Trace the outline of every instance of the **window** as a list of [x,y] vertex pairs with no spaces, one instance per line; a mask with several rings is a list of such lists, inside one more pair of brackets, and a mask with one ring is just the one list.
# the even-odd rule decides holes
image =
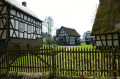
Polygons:
[[28,25],[28,33],[31,33],[31,27],[32,26]]
[[20,32],[20,38],[23,38],[23,33]]
[[19,31],[24,32],[24,24],[20,22],[19,23]]

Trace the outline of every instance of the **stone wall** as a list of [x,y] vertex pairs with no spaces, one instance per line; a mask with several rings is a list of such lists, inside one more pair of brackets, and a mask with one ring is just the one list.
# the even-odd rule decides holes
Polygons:
[[34,40],[26,39],[17,39],[11,38],[10,42],[9,40],[8,42],[8,46],[39,46],[43,44],[43,40],[41,39]]

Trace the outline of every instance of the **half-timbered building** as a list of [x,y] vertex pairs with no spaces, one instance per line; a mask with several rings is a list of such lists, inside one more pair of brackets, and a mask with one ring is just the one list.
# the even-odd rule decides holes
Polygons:
[[19,46],[24,45],[24,46],[33,45],[38,45],[42,43],[42,22],[28,7],[27,9],[26,2],[19,3],[17,0],[0,0],[0,41],[1,45],[7,46],[11,46],[15,45]]
[[91,35],[95,35],[96,45],[97,47],[102,46],[110,46],[115,47],[113,46],[117,47],[115,46],[120,46],[120,1],[118,0],[100,0],[99,6],[97,11],[95,20],[93,26]]
[[74,29],[62,26],[59,30],[57,30],[56,34],[56,38],[57,44],[66,45],[76,45],[74,44],[79,45],[80,43],[80,34]]

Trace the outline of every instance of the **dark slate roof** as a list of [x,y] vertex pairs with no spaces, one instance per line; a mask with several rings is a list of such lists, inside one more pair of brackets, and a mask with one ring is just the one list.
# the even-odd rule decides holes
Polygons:
[[120,32],[120,29],[115,29],[115,25],[116,23],[120,23],[120,1],[118,0],[104,0],[100,2],[99,5],[96,15],[96,16],[93,26],[91,35],[100,34],[115,33],[116,33]]
[[[74,29],[62,26],[61,28],[64,28],[65,30],[68,33],[69,36],[77,36],[77,37],[80,37],[80,34]],[[57,34],[57,37],[59,33]],[[60,31],[59,31],[60,32]]]
[[41,21],[36,15],[37,14],[35,14],[27,7],[25,7],[21,4],[23,3],[21,3],[16,0],[5,0],[5,3],[6,1],[9,5],[10,4],[16,8],[30,15],[31,16],[32,16],[37,19]]

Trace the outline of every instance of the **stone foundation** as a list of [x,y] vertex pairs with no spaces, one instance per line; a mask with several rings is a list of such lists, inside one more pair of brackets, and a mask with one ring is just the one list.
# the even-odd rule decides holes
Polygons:
[[34,40],[26,39],[17,39],[11,38],[10,42],[9,40],[8,42],[8,46],[20,46],[18,47],[24,46],[28,46],[26,47],[31,46],[39,46],[43,44],[43,40],[41,39]]

